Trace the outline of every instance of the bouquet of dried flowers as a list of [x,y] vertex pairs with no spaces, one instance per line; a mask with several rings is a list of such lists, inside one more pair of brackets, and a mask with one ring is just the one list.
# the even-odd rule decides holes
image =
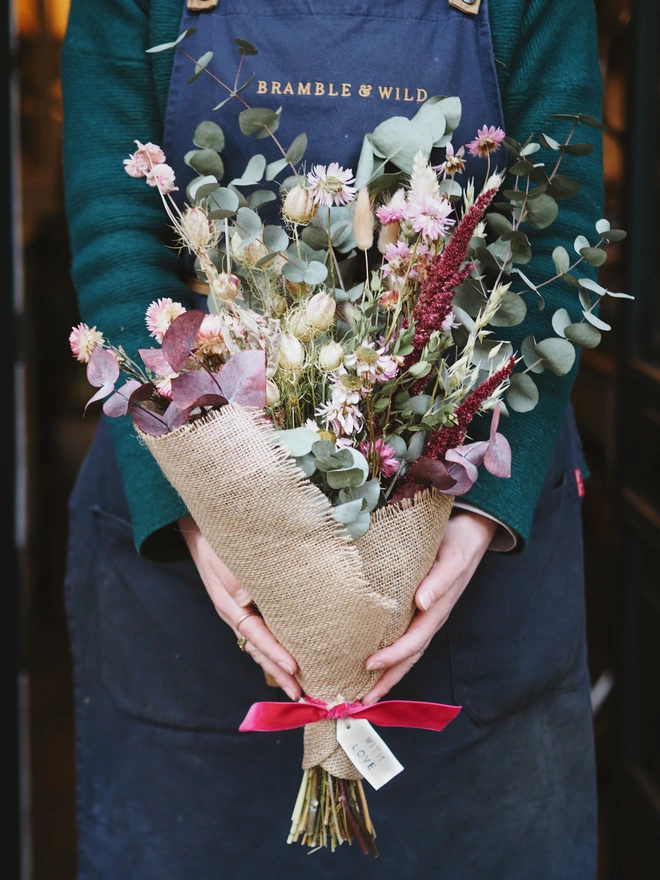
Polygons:
[[[548,227],[579,184],[560,172],[563,155],[585,155],[590,146],[571,141],[579,125],[602,127],[592,116],[576,115],[564,144],[545,134],[521,144],[486,124],[469,144],[451,144],[462,110],[458,97],[430,97],[412,118],[391,117],[366,134],[356,173],[335,163],[305,167],[306,135],[301,133],[286,150],[275,137],[280,111],[249,107],[239,87],[225,89],[244,106],[238,121],[245,136],[272,137],[283,157],[268,165],[263,154],[252,155],[241,178],[222,183],[223,131],[213,120],[198,125],[185,161],[198,175],[188,184],[183,209],[175,202],[176,179],[160,146],[141,142],[124,162],[126,173],[157,189],[179,247],[193,256],[196,276],[206,286],[208,310],[188,310],[165,296],[148,306],[145,322],[156,345],[139,351],[139,362],[84,323],[73,329],[69,340],[75,357],[87,364],[87,375],[108,417],[128,416],[215,550],[248,590],[273,634],[297,659],[304,698],[300,704],[259,704],[250,711],[243,729],[264,730],[305,726],[304,776],[288,839],[318,848],[356,839],[365,852],[378,853],[361,778],[380,784],[364,767],[376,735],[369,728],[366,748],[348,748],[345,733],[369,722],[441,729],[460,709],[426,704],[362,706],[359,701],[381,674],[365,670],[366,657],[402,636],[413,616],[415,590],[433,563],[455,497],[470,490],[481,466],[503,479],[510,475],[510,446],[498,429],[503,413],[532,410],[540,395],[532,374],[547,370],[561,377],[573,368],[577,347],[596,347],[608,325],[596,315],[599,299],[612,293],[580,274],[579,264],[600,265],[607,257],[603,246],[626,235],[598,219],[595,244],[582,235],[573,243],[574,257],[562,245],[552,254],[557,273],[536,285],[520,269],[533,258],[528,230]],[[560,281],[574,289],[582,313],[575,321],[563,307],[550,316],[547,338],[527,337],[518,353],[500,333],[526,320],[528,295],[543,309],[542,287]],[[465,150],[486,163],[483,187],[465,180]],[[472,419],[491,413],[489,439],[469,441]],[[280,221],[264,225],[259,210],[275,201]],[[211,52],[196,60],[194,76],[210,73]],[[149,51],[181,50],[185,34]],[[535,159],[542,148],[558,155],[553,168]],[[257,50],[244,40],[236,40],[242,60]],[[506,149],[514,162],[491,171]],[[433,164],[431,155],[444,148],[443,161]]]

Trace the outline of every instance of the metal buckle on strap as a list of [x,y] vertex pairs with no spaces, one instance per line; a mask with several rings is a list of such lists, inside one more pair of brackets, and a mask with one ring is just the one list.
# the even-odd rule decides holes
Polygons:
[[481,2],[481,0],[449,0],[449,5],[468,14],[474,15],[478,14]]
[[214,8],[218,5],[219,0],[187,0],[187,9],[194,11],[203,11],[210,10]]

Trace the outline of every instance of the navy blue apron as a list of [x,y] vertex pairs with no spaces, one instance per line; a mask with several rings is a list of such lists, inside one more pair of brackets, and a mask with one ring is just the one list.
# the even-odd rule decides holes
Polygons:
[[[469,586],[418,664],[391,693],[392,698],[458,703],[465,709],[443,733],[388,728],[386,740],[406,769],[380,791],[369,794],[382,855],[376,860],[365,858],[355,846],[308,854],[304,846],[286,844],[290,815],[301,778],[302,733],[238,734],[238,726],[252,701],[274,698],[259,667],[237,648],[233,632],[217,617],[192,562],[158,564],[137,557],[127,506],[106,423],[102,421],[71,496],[67,603],[75,676],[80,880],[299,880],[360,876],[368,880],[594,880],[596,873],[596,800],[592,728],[586,659],[580,500],[574,472],[581,462],[578,434],[569,408],[548,468],[527,549],[519,555],[487,553]],[[463,95],[466,108],[477,106],[455,144],[468,140],[480,125],[502,122],[485,1],[476,19],[450,7],[445,0],[384,0],[370,9],[366,4],[221,0],[216,10],[196,15],[185,12],[181,28],[195,22],[203,51],[213,47],[233,77],[234,36],[254,42],[261,51],[256,82],[321,82],[327,91],[317,98],[304,95],[305,123],[297,118],[297,103],[281,93],[283,143],[305,129],[310,137],[309,161],[355,163],[361,135],[394,111],[396,98],[373,95],[380,84],[398,90],[402,115],[418,90]],[[175,66],[168,123],[169,160],[186,149],[194,111],[178,99],[190,70]],[[233,126],[219,119],[228,137],[229,176],[242,172],[246,156]],[[329,84],[371,85],[373,97],[330,95]],[[331,140],[324,146],[323,126],[334,106]],[[208,118],[209,103],[200,91],[199,119]]]

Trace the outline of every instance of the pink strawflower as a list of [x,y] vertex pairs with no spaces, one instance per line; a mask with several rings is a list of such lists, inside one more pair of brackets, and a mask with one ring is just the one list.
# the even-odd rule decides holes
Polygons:
[[174,301],[170,298],[161,298],[150,304],[146,312],[146,324],[151,336],[155,337],[156,341],[160,344],[163,340],[164,335],[175,318],[187,311],[180,303]]
[[160,147],[150,142],[143,144],[136,139],[138,150],[127,159],[123,160],[126,172],[132,177],[137,178],[146,176],[148,172],[153,166],[161,164],[165,162],[166,158],[164,153]]
[[378,471],[385,477],[389,477],[394,475],[397,471],[399,462],[392,447],[386,444],[382,438],[379,438],[372,443],[371,441],[364,441],[359,444],[359,448],[370,464],[377,463]]
[[98,345],[102,345],[104,338],[101,332],[94,327],[90,328],[87,324],[82,322],[77,326],[72,328],[69,338],[70,349],[79,362],[84,363],[88,363],[92,353]]
[[146,181],[149,186],[157,187],[163,195],[179,190],[174,184],[175,180],[175,173],[171,166],[161,163],[153,166],[146,174]]
[[449,217],[453,210],[451,203],[445,198],[425,194],[411,198],[407,205],[405,217],[411,224],[414,230],[420,233],[428,241],[436,241],[445,234],[449,226],[453,225],[455,221]]
[[[394,275],[401,275],[405,276],[413,253],[405,242],[400,241],[395,244],[387,244],[384,257],[387,262],[382,269],[382,276],[387,277]],[[409,277],[416,277],[418,273],[414,265],[410,270]]]
[[311,193],[315,204],[329,207],[333,205],[346,205],[354,199],[356,192],[355,186],[350,186],[355,180],[351,169],[344,169],[335,162],[327,166],[317,165],[307,174],[310,185],[308,189]]
[[197,334],[196,341],[199,351],[203,355],[218,355],[223,356],[227,355],[229,351],[224,339],[223,331],[225,328],[223,320],[221,316],[217,314],[207,314],[204,318]]
[[505,133],[501,128],[492,126],[488,127],[485,125],[478,130],[477,137],[466,145],[471,155],[477,157],[484,157],[498,149],[501,145],[505,137]]
[[378,301],[381,306],[389,310],[394,310],[398,305],[400,297],[400,291],[395,287],[383,290],[379,297]]
[[387,205],[381,205],[376,210],[376,215],[380,223],[384,226],[402,220],[404,216],[406,207],[406,198],[404,189],[399,189],[393,196]]
[[461,146],[455,153],[452,143],[446,144],[446,152],[445,161],[437,166],[433,166],[433,170],[443,172],[445,178],[449,175],[461,173],[465,170],[465,162],[463,158],[465,151],[465,146]]

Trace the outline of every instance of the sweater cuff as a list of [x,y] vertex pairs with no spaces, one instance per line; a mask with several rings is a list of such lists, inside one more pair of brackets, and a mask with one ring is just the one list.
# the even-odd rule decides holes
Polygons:
[[454,510],[459,509],[470,511],[481,515],[496,522],[498,527],[488,548],[488,550],[496,552],[508,552],[514,550],[518,543],[518,538],[515,532],[506,523],[479,507],[468,502],[455,500],[453,506]]

